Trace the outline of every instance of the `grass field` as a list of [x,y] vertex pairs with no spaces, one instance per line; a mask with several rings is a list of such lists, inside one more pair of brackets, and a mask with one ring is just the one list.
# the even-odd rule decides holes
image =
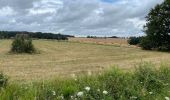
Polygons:
[[79,38],[75,37],[77,38],[69,38],[69,41],[75,42],[86,43],[93,43],[98,44],[109,45],[124,46],[125,47],[129,46],[127,40],[128,39],[114,38]]
[[24,54],[19,55],[13,54],[9,54],[8,52],[10,49],[11,40],[0,40],[0,71],[1,71],[10,77],[10,81],[29,81],[40,80],[44,79],[45,80],[52,79],[56,77],[69,77],[73,74],[86,73],[99,72],[106,68],[108,68],[112,66],[117,66],[121,69],[128,70],[138,63],[145,61],[149,61],[157,65],[160,65],[160,63],[165,63],[170,64],[170,53],[144,51],[137,48],[123,47],[116,46],[110,45],[102,45],[91,43],[76,42],[70,41],[72,42],[62,42],[46,40],[34,40],[33,42],[40,52],[40,54],[36,54],[32,55]]

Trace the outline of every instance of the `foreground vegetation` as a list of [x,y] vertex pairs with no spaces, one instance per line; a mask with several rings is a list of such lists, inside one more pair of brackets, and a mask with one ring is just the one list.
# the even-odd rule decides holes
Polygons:
[[16,83],[16,84],[12,83],[5,86],[1,88],[0,93],[0,99],[3,100],[169,100],[170,94],[170,67],[168,66],[162,66],[158,69],[153,66],[154,65],[147,63],[143,63],[145,64],[141,64],[132,72],[124,72],[118,69],[114,68],[110,70],[103,73],[101,73],[97,75],[93,75],[89,74],[88,76],[82,76],[72,75],[73,79],[61,79],[50,81],[37,82],[33,83],[23,84]]

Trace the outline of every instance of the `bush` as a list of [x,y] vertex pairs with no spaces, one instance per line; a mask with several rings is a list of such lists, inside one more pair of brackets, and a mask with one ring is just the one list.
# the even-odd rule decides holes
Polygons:
[[153,44],[147,37],[143,37],[141,40],[140,44],[139,44],[142,49],[147,50],[151,50],[153,45]]
[[5,77],[3,73],[0,73],[0,88],[7,86],[8,79],[6,78],[8,77]]
[[18,53],[34,53],[35,51],[35,49],[32,43],[32,42],[31,38],[27,35],[23,34],[20,34],[16,35],[16,36],[12,44],[11,52]]
[[128,41],[129,44],[132,45],[136,45],[140,43],[141,39],[141,37],[130,37]]

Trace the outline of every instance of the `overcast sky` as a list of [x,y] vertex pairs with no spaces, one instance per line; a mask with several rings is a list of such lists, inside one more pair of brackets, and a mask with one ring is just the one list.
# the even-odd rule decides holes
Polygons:
[[60,32],[65,34],[69,34],[77,36],[97,35],[98,36],[114,36],[112,35],[121,36],[131,36],[142,35],[142,29],[145,22],[145,17],[151,8],[157,4],[162,2],[164,0],[0,0],[0,30],[17,31],[30,31],[37,32],[35,31],[48,32],[54,32],[56,33]]

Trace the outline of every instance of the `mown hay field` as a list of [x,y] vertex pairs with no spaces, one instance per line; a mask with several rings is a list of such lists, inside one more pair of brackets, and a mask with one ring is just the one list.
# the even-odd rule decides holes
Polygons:
[[86,43],[93,43],[97,44],[110,45],[125,46],[129,46],[127,40],[128,39],[116,38],[81,38],[78,37],[74,38],[69,38],[69,41],[75,42]]
[[10,78],[10,81],[28,81],[47,80],[52,79],[58,77],[70,77],[74,74],[80,74],[97,73],[112,66],[116,66],[121,69],[125,70],[129,70],[133,69],[134,65],[144,61],[148,61],[153,63],[157,65],[161,65],[159,64],[162,63],[170,64],[170,53],[158,52],[152,51],[145,51],[138,48],[109,45],[101,45],[93,43],[88,43],[68,41],[66,42],[60,42],[53,40],[33,40],[33,42],[35,46],[40,52],[40,54],[31,54],[33,55],[25,54],[9,54],[10,47],[12,42],[12,40],[0,40],[0,70]]

